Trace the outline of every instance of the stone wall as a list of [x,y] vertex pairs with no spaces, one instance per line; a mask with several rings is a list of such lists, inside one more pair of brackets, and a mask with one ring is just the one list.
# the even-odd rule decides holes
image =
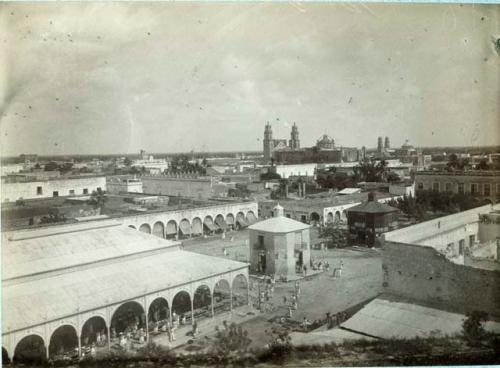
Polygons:
[[487,270],[459,265],[451,262],[444,256],[431,247],[385,241],[383,248],[383,282],[384,292],[407,298],[427,304],[433,305],[439,308],[448,309],[463,313],[474,310],[486,311],[489,315],[500,320],[500,271]]

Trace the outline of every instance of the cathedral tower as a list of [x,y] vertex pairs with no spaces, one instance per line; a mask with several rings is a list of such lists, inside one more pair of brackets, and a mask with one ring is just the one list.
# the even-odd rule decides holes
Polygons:
[[272,128],[269,122],[267,122],[264,133],[263,148],[264,161],[268,163],[271,159],[271,155],[274,148],[274,144],[272,136]]
[[298,129],[295,123],[294,123],[292,127],[291,134],[291,138],[289,142],[289,147],[292,149],[298,149],[300,148],[300,144],[299,135]]

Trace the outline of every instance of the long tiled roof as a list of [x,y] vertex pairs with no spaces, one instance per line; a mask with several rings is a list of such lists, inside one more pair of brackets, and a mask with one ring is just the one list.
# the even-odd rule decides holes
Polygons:
[[124,256],[136,253],[151,251],[181,244],[157,237],[126,227],[114,221],[100,221],[92,223],[66,225],[33,230],[20,231],[3,234],[2,239],[2,281],[6,280],[45,272]]

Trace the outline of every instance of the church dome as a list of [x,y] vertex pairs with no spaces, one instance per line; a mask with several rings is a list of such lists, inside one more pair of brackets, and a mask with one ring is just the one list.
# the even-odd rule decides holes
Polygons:
[[324,134],[321,138],[317,140],[317,146],[320,148],[327,148],[329,149],[334,147],[334,139],[325,134]]

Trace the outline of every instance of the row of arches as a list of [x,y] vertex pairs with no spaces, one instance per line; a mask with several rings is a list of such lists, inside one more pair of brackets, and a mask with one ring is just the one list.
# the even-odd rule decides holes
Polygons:
[[[200,236],[206,234],[211,234],[224,231],[230,229],[239,229],[254,223],[257,219],[253,211],[248,211],[246,216],[244,212],[239,212],[235,215],[231,213],[225,215],[219,214],[214,218],[211,216],[205,216],[204,218],[196,217],[191,221],[185,218],[178,222],[174,220],[170,220],[166,224],[161,221],[157,221],[152,225],[148,223],[144,223],[139,226],[138,230],[150,234],[163,238],[170,238],[196,236]],[[129,225],[130,228],[137,229],[135,225]]]
[[328,212],[327,217],[327,223],[339,223],[342,221],[346,221],[347,219],[347,214],[345,210],[341,211],[343,212],[337,211],[336,210],[334,214],[333,212]]
[[[48,358],[77,358],[84,351],[89,350],[90,346],[103,347],[121,343],[122,336],[127,336],[132,340],[138,335],[148,336],[166,332],[166,323],[191,324],[196,321],[229,311],[236,307],[248,304],[248,281],[242,273],[234,278],[232,285],[225,279],[219,280],[212,289],[206,284],[199,285],[192,295],[184,290],[177,292],[172,300],[172,305],[163,297],[158,297],[149,304],[147,316],[143,305],[136,301],[125,302],[116,309],[112,315],[110,327],[102,316],[96,315],[86,320],[83,324],[79,334],[75,326],[68,324],[61,325],[51,333],[48,347],[48,351],[43,337],[37,334],[32,334],[24,337],[15,346],[13,357],[14,362],[25,363],[36,363],[41,362]],[[4,362],[10,361],[7,351],[3,348],[2,353]]]

